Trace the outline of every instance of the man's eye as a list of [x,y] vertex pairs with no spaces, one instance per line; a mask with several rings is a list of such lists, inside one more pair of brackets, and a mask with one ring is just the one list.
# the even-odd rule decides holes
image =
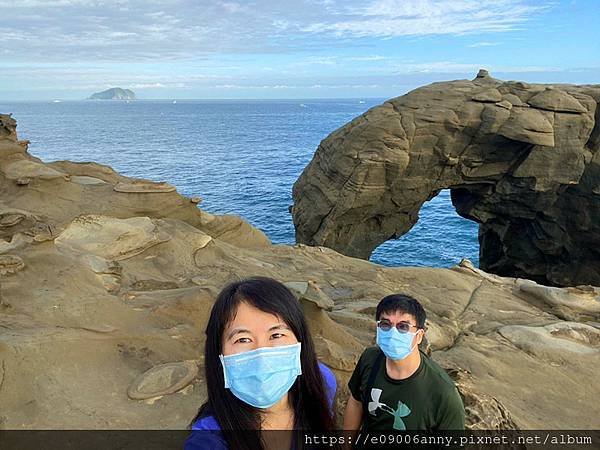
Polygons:
[[246,337],[243,337],[236,340],[235,343],[250,343],[251,341],[251,339]]
[[280,333],[275,333],[271,335],[271,339],[276,339],[280,338],[284,336],[284,334]]

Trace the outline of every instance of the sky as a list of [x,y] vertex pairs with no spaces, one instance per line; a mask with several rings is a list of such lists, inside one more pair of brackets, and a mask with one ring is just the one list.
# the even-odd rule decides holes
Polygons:
[[495,78],[546,83],[600,84],[600,1],[489,0],[259,0],[255,1],[153,0],[0,0],[0,100],[77,100],[111,87],[132,88],[140,99],[271,99],[302,98],[390,98],[434,81],[473,78],[480,67],[488,69]]

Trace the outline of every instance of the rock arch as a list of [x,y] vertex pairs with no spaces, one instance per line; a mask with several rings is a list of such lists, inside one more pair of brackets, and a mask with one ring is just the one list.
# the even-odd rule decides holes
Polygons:
[[600,85],[544,85],[494,79],[482,69],[475,79],[435,83],[420,88],[375,107],[334,132],[321,142],[313,158],[294,185],[292,214],[298,242],[329,247],[348,255],[367,259],[375,248],[385,241],[403,235],[416,223],[421,205],[443,189],[451,189],[453,205],[461,216],[479,222],[480,266],[486,271],[506,276],[521,277],[552,285],[600,284],[600,111],[597,107],[600,97]]

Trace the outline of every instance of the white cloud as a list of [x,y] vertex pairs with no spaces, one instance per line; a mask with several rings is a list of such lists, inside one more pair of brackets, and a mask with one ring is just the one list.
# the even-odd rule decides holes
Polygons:
[[[163,88],[167,87],[165,84],[161,83],[133,83],[135,84],[130,84],[128,87],[131,89],[139,89],[158,88]],[[182,87],[184,86],[183,84]],[[175,86],[170,86],[173,87]]]
[[82,6],[89,6],[96,2],[92,0],[0,0],[0,7],[5,7],[15,9],[22,9],[46,7]]
[[249,85],[233,84],[216,84],[218,85],[211,86],[211,88],[218,89],[243,90],[241,89],[255,89],[272,90],[276,90],[297,89],[299,86],[291,85],[280,84],[266,85],[255,85],[247,84]]
[[[442,80],[445,74],[475,75],[480,67],[486,67],[494,73],[556,72],[560,69],[549,65],[564,61],[559,55],[529,57],[524,45],[513,42],[526,34],[511,33],[498,37],[497,33],[539,25],[545,12],[556,2],[548,0],[277,0],[102,0],[0,0],[0,92],[32,85],[73,91],[117,86],[158,90],[167,94],[170,88],[196,92],[200,89],[230,89],[232,94],[243,94],[244,89],[273,90],[281,94],[306,92],[326,95],[329,91],[382,89],[407,80]],[[475,53],[467,48],[483,48],[502,45],[498,50],[518,49],[515,55],[505,53],[474,60],[466,56]],[[427,52],[439,39],[422,39],[427,36],[471,35],[451,41],[456,47],[442,43],[435,51]],[[544,45],[543,37],[527,34],[527,45]],[[582,55],[569,65],[586,65]],[[501,60],[505,65],[491,64]],[[395,39],[408,35],[411,39]]]
[[290,67],[303,67],[312,65],[321,66],[340,66],[348,63],[359,62],[389,61],[392,58],[376,55],[366,55],[362,56],[313,56],[301,59],[290,64]]
[[337,56],[322,56],[320,57],[312,57],[306,58],[294,64],[295,65],[309,65],[307,64],[316,65],[336,65],[338,58]]
[[436,61],[438,62],[415,63],[397,63],[393,67],[397,74],[415,73],[476,73],[479,68],[485,68],[485,65],[474,63],[459,63],[448,61]]
[[236,13],[243,12],[247,11],[247,8],[240,4],[241,3],[233,2],[219,2],[220,6],[226,11],[229,13]]
[[481,47],[496,46],[500,44],[498,42],[494,42],[480,41],[482,42],[478,42],[468,45],[468,47],[473,48]]
[[211,54],[286,53],[299,50],[319,51],[324,47],[347,46],[345,39],[374,37],[382,39],[399,36],[475,33],[507,31],[520,26],[547,8],[546,4],[527,0],[371,0],[324,1],[320,0],[256,0],[252,3],[232,0],[18,0],[0,0],[0,44],[8,45],[8,58],[12,61],[40,60],[47,61],[113,61],[118,62],[192,59]]
[[377,55],[374,55],[370,56],[363,56],[351,57],[345,59],[348,61],[380,61],[388,59],[390,59],[385,57]]
[[255,85],[247,84],[249,85],[233,84],[219,84],[212,87],[216,89],[222,89],[241,90],[245,89],[254,90],[260,89],[261,90],[284,90],[307,89],[311,90],[332,89],[373,89],[381,87],[377,84],[326,84],[292,85],[280,85],[276,84],[260,85]]
[[510,66],[491,64],[486,62],[474,63],[460,63],[449,61],[439,61],[435,62],[415,63],[399,63],[394,65],[393,68],[397,74],[426,73],[435,73],[439,74],[450,73],[471,73],[474,75],[482,68],[493,72],[514,73],[537,72],[556,72],[564,70],[559,68],[550,66]]
[[530,5],[523,0],[492,0],[485,2],[478,0],[459,0],[455,1],[437,0],[375,0],[364,6],[348,7],[349,14],[345,20],[333,21],[322,21],[308,25],[302,30],[312,33],[329,33],[339,37],[347,36],[358,37],[381,37],[433,35],[440,34],[460,34],[480,32],[500,32],[512,30],[535,15],[548,8],[547,5],[534,4]]

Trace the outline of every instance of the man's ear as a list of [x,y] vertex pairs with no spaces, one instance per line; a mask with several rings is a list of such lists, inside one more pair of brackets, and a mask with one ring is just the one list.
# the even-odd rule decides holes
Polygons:
[[420,329],[417,333],[417,345],[420,345],[424,337],[425,331],[425,329]]

